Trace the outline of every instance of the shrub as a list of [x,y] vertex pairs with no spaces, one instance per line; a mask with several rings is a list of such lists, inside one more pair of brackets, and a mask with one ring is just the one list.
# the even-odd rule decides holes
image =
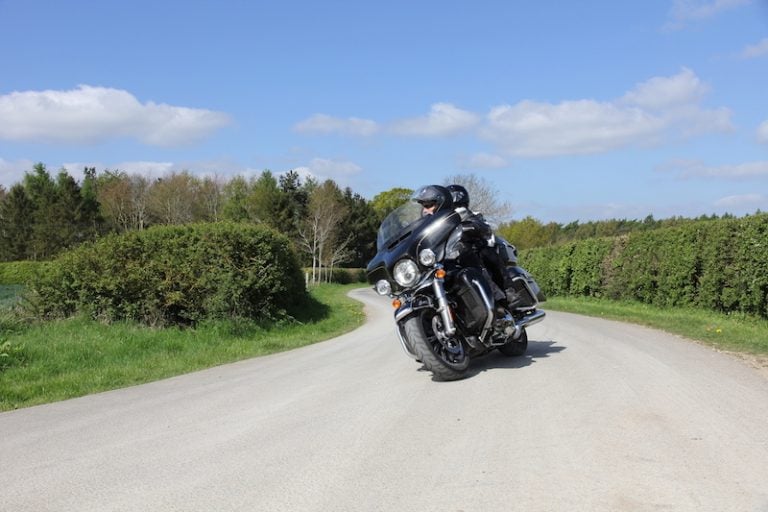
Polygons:
[[536,248],[521,252],[521,262],[534,276],[544,291],[552,295],[572,295],[605,296],[615,299],[635,300],[660,306],[700,306],[727,312],[739,312],[768,318],[768,214],[757,214],[743,218],[696,222],[673,227],[633,233],[612,239],[589,239],[558,246]]
[[230,318],[274,319],[283,315],[290,305],[303,299],[306,293],[300,268],[287,238],[265,227],[230,223],[176,226],[160,226],[144,231],[106,237],[94,243],[83,245],[61,256],[47,267],[31,284],[28,305],[39,317],[63,317],[81,313],[106,321],[135,320],[151,325],[191,325],[203,319]]
[[17,261],[13,262],[0,262],[0,285],[24,285],[29,283],[35,276],[49,262],[27,261]]

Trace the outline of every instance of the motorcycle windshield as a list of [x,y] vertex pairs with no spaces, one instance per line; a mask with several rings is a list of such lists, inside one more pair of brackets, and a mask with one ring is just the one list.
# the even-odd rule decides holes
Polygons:
[[377,251],[380,251],[402,237],[413,229],[412,225],[423,218],[422,213],[422,206],[415,202],[409,201],[396,209],[387,216],[383,221],[379,229],[377,237]]

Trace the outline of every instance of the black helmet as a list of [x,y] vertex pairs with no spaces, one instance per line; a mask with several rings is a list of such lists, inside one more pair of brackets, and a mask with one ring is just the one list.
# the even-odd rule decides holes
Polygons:
[[455,207],[462,207],[469,208],[469,195],[465,187],[456,184],[452,184],[447,187],[451,194],[453,201]]
[[453,203],[450,191],[445,187],[438,185],[430,185],[419,188],[412,196],[412,200],[427,208],[435,207],[434,213],[450,208],[451,208]]

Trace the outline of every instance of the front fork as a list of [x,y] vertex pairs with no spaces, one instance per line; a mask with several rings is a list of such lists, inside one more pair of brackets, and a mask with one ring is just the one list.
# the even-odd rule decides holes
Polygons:
[[432,286],[437,299],[439,308],[437,310],[441,315],[443,322],[443,331],[447,337],[452,337],[456,333],[456,329],[448,302],[444,287],[444,279],[435,276]]
[[[452,313],[445,290],[444,283],[444,277],[432,276],[432,285],[434,294],[437,301],[437,307],[436,311],[441,315],[442,323],[442,330],[441,337],[446,338],[450,338],[454,336],[456,332],[456,328]],[[395,319],[397,326],[397,333],[404,351],[411,357],[416,358],[416,355],[410,347],[405,338],[402,326],[401,321],[412,314],[417,308],[413,308],[413,304],[410,300],[401,306],[395,313]]]

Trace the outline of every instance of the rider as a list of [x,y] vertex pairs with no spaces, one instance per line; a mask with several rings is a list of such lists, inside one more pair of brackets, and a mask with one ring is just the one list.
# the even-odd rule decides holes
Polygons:
[[429,185],[422,188],[413,195],[413,199],[422,206],[422,216],[431,215],[451,207],[452,205],[452,197],[450,191],[445,187],[438,185]]
[[476,246],[482,260],[483,264],[488,270],[492,277],[494,282],[502,292],[511,285],[505,271],[505,264],[496,248],[496,240],[491,228],[482,215],[469,209],[469,194],[465,187],[457,184],[452,184],[447,187],[451,193],[455,209],[461,215],[463,222],[472,221],[473,225],[482,226],[479,233],[478,242]]
[[[452,207],[461,217],[460,227],[462,231],[460,255],[458,259],[462,266],[484,269],[490,273],[491,281],[497,285],[495,289],[491,286],[496,304],[504,311],[506,304],[506,296],[504,292],[504,265],[495,248],[489,245],[495,239],[491,228],[481,214],[472,212],[469,208],[469,194],[463,186],[457,185],[452,185],[445,187],[438,185],[428,185],[417,191],[412,198],[422,206],[422,216],[434,214]],[[504,315],[503,311],[499,314]]]

